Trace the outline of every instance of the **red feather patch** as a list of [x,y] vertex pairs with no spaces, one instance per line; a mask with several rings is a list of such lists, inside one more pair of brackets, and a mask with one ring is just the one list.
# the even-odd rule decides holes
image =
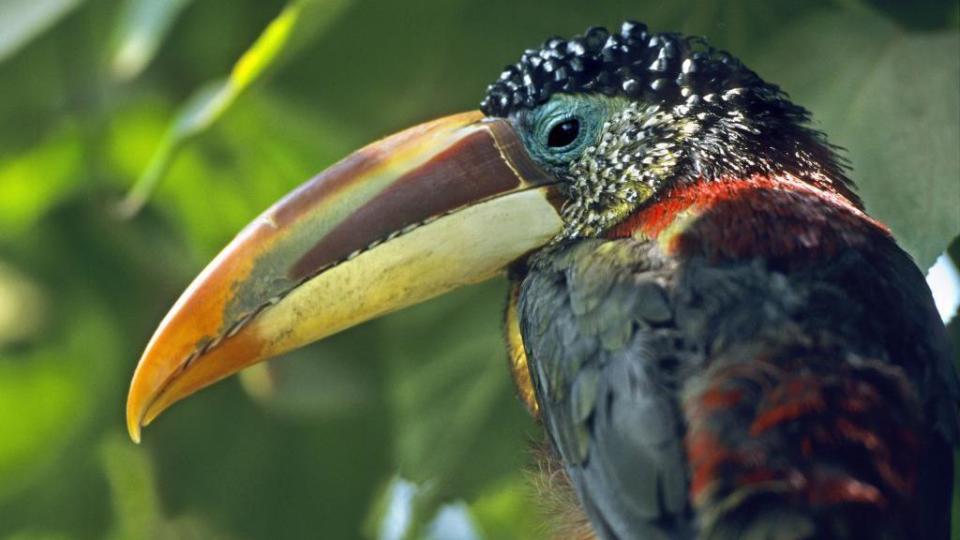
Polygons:
[[[833,254],[847,247],[868,242],[877,234],[890,235],[888,229],[862,212],[855,204],[840,194],[820,188],[789,175],[773,177],[759,175],[745,179],[698,180],[675,187],[651,203],[647,204],[610,231],[609,236],[616,238],[640,235],[667,241],[668,249],[678,254],[703,254],[715,259],[732,259],[758,256],[779,257],[820,256]],[[670,238],[660,238],[665,232]]]

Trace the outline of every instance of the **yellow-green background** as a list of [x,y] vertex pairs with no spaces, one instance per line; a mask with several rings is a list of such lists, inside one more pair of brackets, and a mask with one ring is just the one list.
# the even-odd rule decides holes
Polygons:
[[147,430],[139,448],[125,438],[122,413],[127,384],[140,352],[158,321],[192,277],[241,226],[289,189],[365,142],[433,116],[474,108],[502,67],[550,35],[575,33],[595,24],[614,26],[627,17],[647,21],[653,28],[706,35],[810,108],[833,142],[846,148],[870,211],[890,224],[925,270],[960,230],[960,10],[956,1],[837,0],[657,1],[620,2],[487,0],[377,1],[367,0],[0,0],[0,538],[332,538],[424,536],[491,538],[535,538],[542,534],[535,498],[524,477],[539,431],[513,396],[499,332],[504,282],[481,285],[360,327],[204,392],[172,410]]

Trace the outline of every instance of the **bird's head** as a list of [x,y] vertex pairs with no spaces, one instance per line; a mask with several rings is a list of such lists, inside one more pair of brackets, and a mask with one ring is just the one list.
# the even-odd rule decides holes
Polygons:
[[551,38],[538,49],[526,50],[519,62],[506,68],[497,81],[490,86],[480,108],[489,116],[507,118],[522,140],[531,158],[557,180],[557,189],[563,196],[564,238],[602,236],[642,206],[681,184],[767,176],[789,175],[858,203],[831,148],[820,133],[808,128],[809,112],[791,102],[777,86],[766,82],[730,54],[713,48],[700,38],[671,33],[651,34],[643,24],[627,21],[616,34],[596,26],[571,39]]
[[809,114],[730,55],[710,48],[702,39],[651,33],[640,23],[625,23],[617,34],[596,27],[570,40],[555,38],[527,52],[489,87],[479,111],[454,115],[409,129],[360,149],[289,194],[246,227],[189,286],[156,331],[136,369],[127,404],[128,428],[136,440],[141,428],[176,401],[247,366],[376,317],[494,275],[525,256],[555,242],[608,235],[633,214],[670,194],[678,185],[783,174],[855,201],[831,149],[817,132],[805,127]]

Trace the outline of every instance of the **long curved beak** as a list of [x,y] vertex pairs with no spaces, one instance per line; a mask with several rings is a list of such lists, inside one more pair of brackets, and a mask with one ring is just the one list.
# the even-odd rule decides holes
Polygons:
[[131,438],[139,442],[140,430],[173,403],[246,367],[395,310],[426,300],[462,285],[486,280],[520,257],[552,240],[563,228],[549,176],[531,161],[511,125],[503,119],[488,119],[472,111],[416,126],[363,148],[296,189],[248,225],[194,280],[163,320],[150,341],[134,373],[127,404],[127,423]]

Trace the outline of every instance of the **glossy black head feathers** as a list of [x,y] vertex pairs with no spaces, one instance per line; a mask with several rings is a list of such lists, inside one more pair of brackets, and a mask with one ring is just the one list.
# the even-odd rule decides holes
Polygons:
[[652,102],[674,103],[693,95],[720,93],[735,88],[763,88],[777,95],[780,90],[774,85],[768,84],[734,57],[725,52],[713,49],[702,38],[685,36],[675,33],[650,33],[645,24],[629,21],[622,25],[619,33],[611,33],[603,27],[591,27],[583,34],[567,40],[558,37],[550,38],[538,49],[527,49],[517,64],[507,66],[497,81],[489,86],[481,105],[482,112],[491,116],[506,116],[518,109],[534,107],[548,100],[556,93],[600,93],[648,100]]

